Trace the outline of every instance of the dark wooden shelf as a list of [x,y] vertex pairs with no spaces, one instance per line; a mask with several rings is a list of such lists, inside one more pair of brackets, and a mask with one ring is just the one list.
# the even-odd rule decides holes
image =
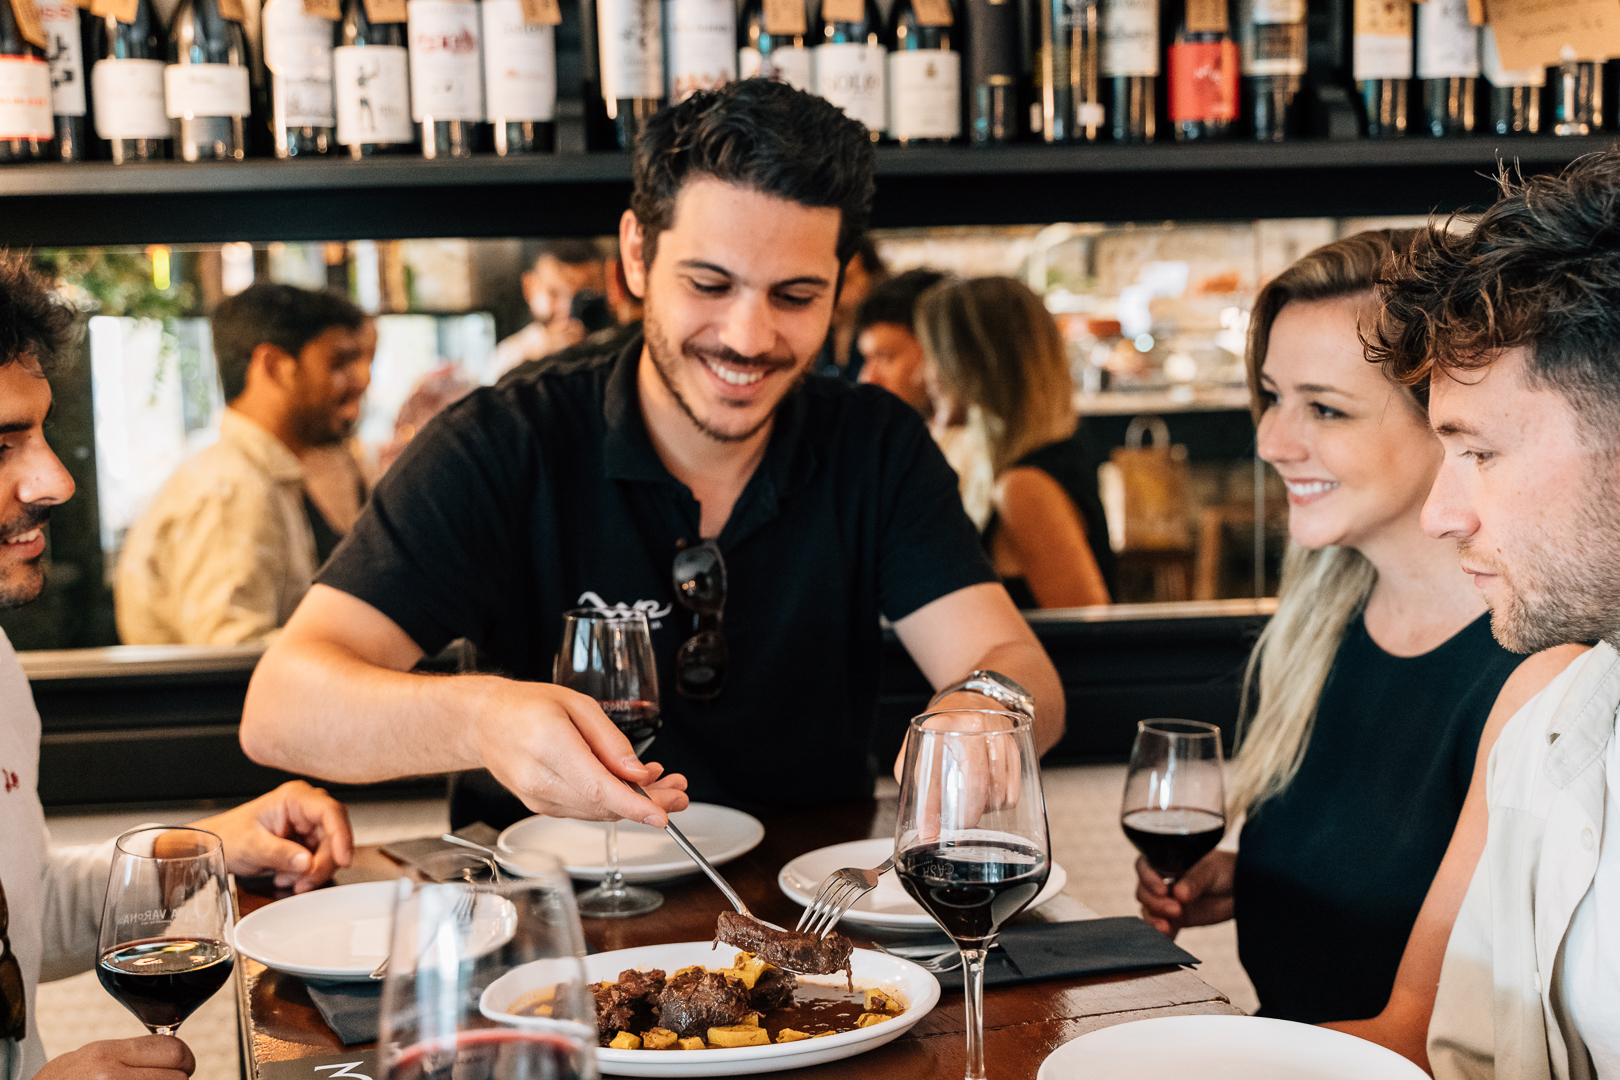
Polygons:
[[[356,162],[342,159],[130,166],[40,164],[0,168],[0,242],[12,245],[127,244],[376,238],[594,235],[615,232],[629,193],[629,157],[618,154],[557,154],[529,158],[428,161],[403,156]],[[1502,163],[1533,173],[1554,170],[1581,154],[1615,145],[1610,136],[1255,144],[1240,141],[1199,145],[880,148],[876,227],[1107,221],[1411,214],[1479,208],[1494,198],[1491,177]]]

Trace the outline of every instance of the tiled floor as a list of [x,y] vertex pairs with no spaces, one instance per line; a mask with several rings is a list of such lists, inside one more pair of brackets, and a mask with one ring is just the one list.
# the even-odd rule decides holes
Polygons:
[[[1117,825],[1118,803],[1124,776],[1123,765],[1048,769],[1045,781],[1054,858],[1068,871],[1067,892],[1104,915],[1135,914],[1133,850]],[[129,1037],[145,1031],[137,1021],[103,992],[92,972],[40,988],[38,1016],[47,1051],[53,1056],[98,1039]],[[199,1060],[196,1080],[237,1080],[238,1054],[234,998],[228,986],[188,1020],[181,1032]],[[441,800],[354,804],[351,815],[359,842],[367,843],[435,834],[446,828],[446,810]],[[1229,925],[1184,932],[1179,943],[1204,961],[1199,974],[1248,1011],[1256,1007],[1253,992],[1236,958],[1235,935]],[[96,842],[134,825],[153,820],[183,821],[197,814],[150,811],[115,815],[51,816],[53,839],[62,844]]]

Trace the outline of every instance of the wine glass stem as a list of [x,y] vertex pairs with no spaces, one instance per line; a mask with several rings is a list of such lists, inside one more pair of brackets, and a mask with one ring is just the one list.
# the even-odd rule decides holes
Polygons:
[[606,866],[602,889],[607,892],[621,892],[624,886],[619,864],[617,820],[608,822],[605,836],[606,842]]
[[985,1080],[986,1076],[983,1043],[983,1001],[984,967],[987,950],[962,948],[963,961],[964,998],[966,1007],[967,1053],[965,1080]]

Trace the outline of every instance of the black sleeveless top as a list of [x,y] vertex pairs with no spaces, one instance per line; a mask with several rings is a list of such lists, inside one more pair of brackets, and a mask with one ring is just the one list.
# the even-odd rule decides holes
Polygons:
[[1368,1018],[1383,1011],[1409,934],[1454,830],[1474,769],[1480,734],[1502,686],[1524,657],[1502,649],[1491,635],[1488,613],[1427,654],[1410,658],[1392,657],[1372,641],[1359,614],[1348,626],[1324,687],[1306,754],[1291,785],[1250,815],[1241,834],[1235,881],[1235,914],[1241,960],[1258,994],[1263,1015],[1307,1023]]
[[[1099,461],[1083,434],[1083,426],[1067,439],[1047,444],[1025,455],[1011,467],[1035,467],[1051,476],[1065,491],[1078,512],[1085,530],[1086,538],[1111,597],[1118,595],[1116,558],[1110,544],[1105,513],[1100,500],[1097,472]],[[1003,583],[1019,609],[1032,609],[1040,607],[1024,577],[1003,578]],[[987,555],[993,553],[992,544],[1000,523],[998,515],[993,512],[982,533],[982,541]]]

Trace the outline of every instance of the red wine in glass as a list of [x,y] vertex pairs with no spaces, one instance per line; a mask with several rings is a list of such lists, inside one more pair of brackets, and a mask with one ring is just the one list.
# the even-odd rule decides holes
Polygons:
[[1122,821],[1124,832],[1156,873],[1166,880],[1178,880],[1220,843],[1225,831],[1225,820],[1223,815],[1204,810],[1172,807],[1165,809],[1141,809],[1124,814]]
[[1048,878],[1049,860],[1044,852],[1033,846],[1006,841],[988,840],[971,844],[932,844],[910,848],[897,859],[896,872],[904,888],[957,943],[982,942],[994,936],[1005,921],[1022,910],[1040,891]]
[[225,984],[235,964],[232,949],[221,941],[175,937],[128,941],[102,952],[97,967],[98,978],[105,989],[150,1029],[175,1029]]
[[633,700],[605,700],[598,703],[605,713],[631,743],[634,753],[639,757],[650,747],[661,728],[661,714],[657,701]]
[[585,1035],[574,1034],[560,1030],[535,1030],[520,1028],[503,1028],[457,1032],[450,1038],[421,1043],[403,1049],[388,1073],[392,1080],[456,1080],[586,1080],[595,1076]]

